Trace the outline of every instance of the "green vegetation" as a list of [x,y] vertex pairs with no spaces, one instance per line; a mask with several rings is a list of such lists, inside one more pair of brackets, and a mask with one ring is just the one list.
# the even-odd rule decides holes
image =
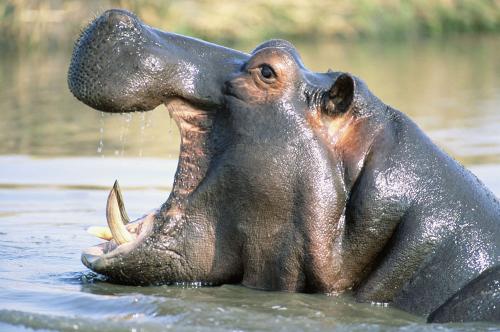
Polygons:
[[313,39],[332,38],[353,39],[366,38],[395,39],[429,37],[436,37],[465,32],[500,32],[500,0],[338,0],[334,1],[324,0],[309,1],[303,0],[242,0],[238,1],[194,0],[175,1],[171,0],[106,0],[102,1],[52,0],[0,0],[0,45],[4,47],[49,46],[68,42],[75,38],[82,26],[104,9],[115,7],[126,8],[138,14],[146,23],[162,29],[191,35],[217,42],[232,43],[239,41],[259,41],[267,38],[276,37],[295,39]]

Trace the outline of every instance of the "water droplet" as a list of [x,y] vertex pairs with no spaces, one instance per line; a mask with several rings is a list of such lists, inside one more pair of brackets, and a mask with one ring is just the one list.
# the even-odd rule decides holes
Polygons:
[[120,139],[121,147],[120,151],[120,155],[123,156],[124,154],[125,146],[127,141],[127,137],[132,117],[132,113],[124,113],[126,114],[122,114],[124,120],[123,120],[121,128]]
[[141,114],[140,120],[141,124],[140,128],[139,153],[139,157],[141,157],[142,159],[143,153],[144,135],[147,123],[146,122],[146,113],[144,112],[142,113]]
[[99,138],[100,136],[99,141],[97,149],[97,153],[102,157],[104,157],[103,151],[104,143],[104,119],[105,115],[104,112],[99,112],[101,113],[100,118],[100,128],[99,133],[100,131]]

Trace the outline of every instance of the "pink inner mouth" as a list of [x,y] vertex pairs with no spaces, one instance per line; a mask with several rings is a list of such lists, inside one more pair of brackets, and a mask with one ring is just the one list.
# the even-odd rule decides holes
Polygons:
[[[152,228],[155,217],[157,212],[155,211],[133,221],[126,225],[127,230],[128,230],[134,239],[133,242],[139,241],[145,237],[149,232]],[[97,256],[107,254],[119,247],[119,246],[114,239],[108,241],[97,245],[92,247],[85,250],[85,253]]]
[[[146,215],[125,225],[126,230],[130,233],[131,242],[119,244],[113,237],[108,241],[84,250],[83,254],[94,259],[100,256],[114,256],[130,248],[137,246],[152,229],[155,219],[166,220],[179,220],[184,212],[186,199],[200,184],[206,174],[212,153],[209,148],[208,137],[212,128],[212,114],[208,111],[199,109],[181,99],[173,98],[166,103],[166,107],[177,124],[181,135],[181,143],[179,159],[176,173],[174,179],[173,188],[167,201],[160,210]],[[126,223],[126,214],[122,205],[122,219]],[[119,202],[123,204],[120,192]]]

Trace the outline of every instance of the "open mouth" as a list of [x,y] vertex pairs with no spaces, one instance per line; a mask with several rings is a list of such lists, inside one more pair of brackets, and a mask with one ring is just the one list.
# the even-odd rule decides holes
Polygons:
[[149,237],[156,231],[160,231],[164,234],[171,228],[182,221],[189,195],[194,192],[203,180],[206,174],[212,153],[209,142],[209,137],[213,120],[213,112],[200,109],[179,98],[173,98],[165,103],[168,111],[177,124],[180,131],[181,141],[180,153],[172,190],[167,200],[159,210],[148,214],[131,222],[126,211],[121,191],[117,180],[114,184],[108,196],[106,207],[106,214],[107,226],[93,226],[88,229],[88,233],[107,241],[98,245],[83,250],[81,258],[83,263],[89,268],[96,271],[102,271],[108,265],[122,256],[136,249],[146,242]]
[[203,190],[208,168],[213,156],[220,153],[216,150],[224,148],[219,141],[225,139],[211,134],[214,121],[222,106],[221,102],[225,98],[220,83],[226,81],[250,58],[247,54],[199,40],[154,29],[141,22],[135,15],[123,10],[108,10],[87,27],[75,45],[68,74],[68,82],[71,92],[81,101],[98,110],[111,113],[150,111],[163,102],[179,127],[181,139],[180,155],[172,189],[166,202],[154,213],[132,222],[128,222],[118,186],[112,188],[108,202],[107,216],[108,226],[89,229],[91,233],[107,241],[82,251],[82,262],[93,271],[133,283],[138,279],[126,274],[132,270],[140,274],[146,267],[158,275],[162,265],[160,257],[178,252],[180,257],[187,250],[181,241],[176,241],[192,223],[188,222],[205,213],[201,208],[194,212],[198,196],[193,194]]

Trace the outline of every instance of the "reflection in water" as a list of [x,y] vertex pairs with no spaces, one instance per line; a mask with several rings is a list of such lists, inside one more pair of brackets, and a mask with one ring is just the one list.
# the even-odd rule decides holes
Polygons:
[[177,129],[169,132],[168,128],[176,125],[170,122],[168,114],[163,106],[150,114],[149,129],[145,130],[142,142],[139,140],[142,114],[131,114],[128,124],[121,115],[100,114],[79,102],[68,91],[66,80],[66,73],[70,55],[67,51],[53,54],[39,54],[20,57],[0,54],[0,107],[2,111],[0,125],[0,154],[28,154],[40,156],[75,155],[95,156],[100,144],[102,130],[102,144],[100,148],[102,156],[114,156],[116,151],[134,157],[139,156],[139,150],[143,150],[145,156],[156,156],[177,158],[179,141]]
[[[176,167],[179,143],[178,132],[163,106],[153,112],[121,116],[95,112],[71,96],[66,85],[66,71],[69,60],[68,52],[18,57],[0,54],[0,155],[30,155],[43,158],[31,158],[27,156],[0,156],[0,330],[29,331],[33,329],[103,331],[162,331],[166,329],[215,331],[224,330],[302,331],[306,330],[385,331],[395,330],[418,331],[495,330],[498,326],[483,324],[425,325],[422,319],[397,310],[356,303],[349,296],[331,297],[321,295],[261,292],[238,286],[192,288],[171,286],[155,287],[130,287],[107,284],[86,270],[79,259],[81,249],[96,244],[97,240],[84,232],[88,226],[103,226],[107,190],[102,190],[117,178],[124,184],[128,211],[132,217],[138,217],[166,200]],[[370,44],[345,44],[297,45],[307,66],[322,72],[330,67],[360,76],[383,101],[409,114],[441,146],[462,162],[473,165],[472,169],[498,196],[500,192],[500,130],[500,59],[497,54],[500,44],[499,38],[472,38],[438,42],[433,41],[404,45]]]
[[[431,41],[400,44],[369,43],[361,44],[340,44],[332,42],[323,42],[319,44],[296,44],[307,67],[317,71],[325,71],[329,68],[350,72],[364,79],[375,94],[385,102],[407,113],[446,150],[465,164],[500,162],[500,133],[497,129],[500,119],[500,58],[496,55],[500,45],[500,40],[495,37],[468,37],[443,41]],[[38,54],[19,57],[3,55],[0,64],[0,106],[2,110],[2,120],[0,124],[0,154],[30,154],[42,156],[67,155],[96,155],[96,143],[102,156],[125,155],[131,157],[148,156],[177,158],[179,143],[178,132],[163,106],[148,114],[144,125],[144,114],[132,114],[124,121],[121,115],[101,115],[79,102],[69,94],[66,82],[66,71],[70,56],[67,52],[58,52],[51,54]],[[240,48],[249,51],[255,45],[247,45]]]

